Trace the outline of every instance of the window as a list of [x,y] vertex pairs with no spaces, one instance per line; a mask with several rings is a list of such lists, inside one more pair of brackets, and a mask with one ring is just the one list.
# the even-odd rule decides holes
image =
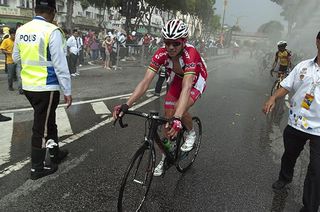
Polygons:
[[63,9],[64,7],[60,5],[57,5],[57,12],[63,12]]
[[91,18],[91,13],[87,11],[86,12],[86,16],[87,18]]
[[0,5],[8,5],[8,0],[0,0]]
[[26,7],[25,2],[25,0],[20,0],[20,7],[24,7],[22,8]]

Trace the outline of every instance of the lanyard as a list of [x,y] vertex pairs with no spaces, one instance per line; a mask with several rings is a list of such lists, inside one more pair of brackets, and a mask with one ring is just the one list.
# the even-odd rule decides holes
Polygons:
[[314,96],[314,92],[316,88],[316,87],[320,85],[320,78],[319,73],[317,76],[317,81],[316,78],[316,73],[318,73],[318,70],[317,71],[313,71],[312,77],[313,81],[312,86],[310,92],[310,94]]

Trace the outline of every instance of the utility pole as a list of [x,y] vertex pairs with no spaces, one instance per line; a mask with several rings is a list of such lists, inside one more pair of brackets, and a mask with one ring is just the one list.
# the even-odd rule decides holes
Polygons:
[[225,19],[225,15],[227,4],[227,0],[224,0],[223,14],[222,21],[221,30],[221,34],[223,34],[224,23]]
[[223,16],[222,21],[221,28],[220,39],[220,43],[222,47],[224,44],[224,27],[225,15],[227,4],[227,0],[224,0]]

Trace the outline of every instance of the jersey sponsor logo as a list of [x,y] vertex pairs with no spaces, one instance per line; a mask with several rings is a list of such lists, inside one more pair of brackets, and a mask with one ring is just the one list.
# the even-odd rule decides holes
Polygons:
[[187,50],[185,49],[184,48],[185,57],[189,59],[190,59],[190,56]]
[[33,34],[31,35],[20,35],[20,41],[29,42],[37,41],[36,40],[37,37],[36,34]]
[[160,64],[152,60],[151,63],[153,66],[159,67],[160,65]]
[[192,68],[196,67],[196,64],[194,63],[190,63],[185,65],[185,69]]
[[167,52],[160,52],[160,53],[155,55],[155,58],[158,59],[159,59],[167,54]]

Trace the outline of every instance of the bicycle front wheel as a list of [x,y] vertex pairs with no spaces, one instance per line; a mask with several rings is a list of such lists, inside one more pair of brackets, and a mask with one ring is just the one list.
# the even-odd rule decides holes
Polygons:
[[147,143],[140,147],[137,151],[132,158],[123,177],[121,185],[119,192],[118,201],[117,208],[118,206],[118,211],[140,211],[141,208],[145,200],[150,187],[152,181],[155,164],[155,153],[154,148],[151,148]]
[[[190,151],[186,152],[184,152],[179,149],[178,158],[178,162],[176,166],[177,170],[180,172],[184,172],[188,170],[191,166],[195,160],[195,159],[198,154],[201,142],[202,136],[202,125],[200,119],[197,117],[193,117],[192,119],[193,125],[196,135],[196,139],[192,149]],[[185,131],[183,136],[181,136],[180,146],[177,148],[181,148],[181,147],[185,141],[185,134],[186,132]]]

